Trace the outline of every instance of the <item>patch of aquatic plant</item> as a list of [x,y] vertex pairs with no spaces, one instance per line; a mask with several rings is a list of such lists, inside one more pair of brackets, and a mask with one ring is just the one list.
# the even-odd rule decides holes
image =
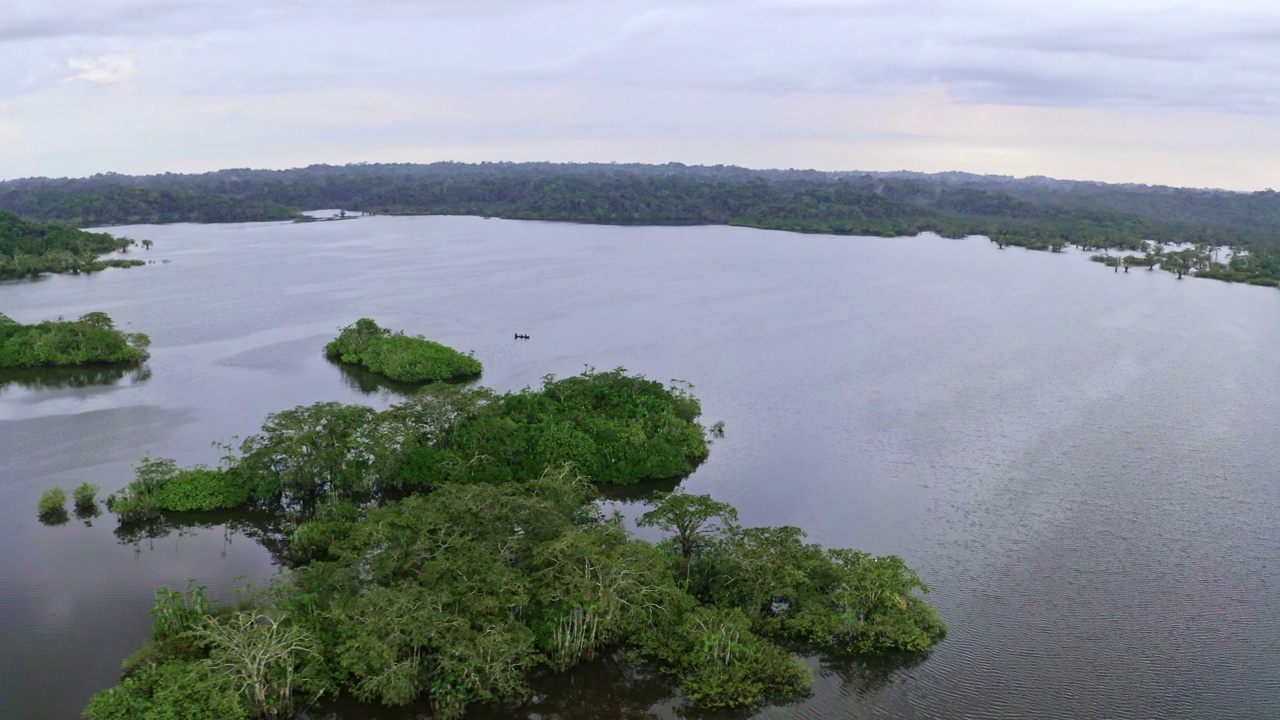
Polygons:
[[38,500],[38,517],[43,524],[55,525],[65,523],[69,519],[66,511],[67,495],[66,491],[60,487],[53,487],[43,491]]
[[95,484],[86,483],[81,484],[72,490],[72,494],[76,510],[78,514],[92,512],[96,507],[96,497],[99,490],[99,486]]

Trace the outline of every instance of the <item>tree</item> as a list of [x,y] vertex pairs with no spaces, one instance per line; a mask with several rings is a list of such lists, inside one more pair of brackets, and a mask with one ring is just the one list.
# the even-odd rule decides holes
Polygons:
[[106,313],[96,311],[85,314],[79,318],[79,322],[88,324],[101,329],[109,330],[114,329],[114,324],[111,318]]
[[314,514],[317,503],[331,494],[339,494],[350,499],[358,497],[369,489],[364,481],[363,471],[367,463],[366,459],[352,453],[357,433],[369,423],[377,413],[369,407],[331,402],[322,402],[268,415],[261,432],[242,442],[240,468],[252,478],[260,499],[272,499],[302,512],[304,519]]
[[657,527],[675,534],[673,540],[685,564],[685,578],[687,582],[692,561],[696,552],[710,542],[717,532],[730,526],[738,520],[737,510],[726,503],[716,502],[708,495],[690,495],[678,492],[658,493],[654,498],[655,507],[640,518],[636,525],[643,527]]
[[214,673],[225,678],[239,690],[261,718],[291,718],[294,714],[294,692],[300,683],[308,687],[303,666],[316,652],[316,643],[305,630],[264,614],[241,610],[227,619],[206,615],[195,633],[210,646],[209,664]]
[[1161,264],[1162,268],[1177,275],[1177,279],[1182,279],[1184,275],[1192,271],[1195,266],[1195,260],[1196,254],[1193,249],[1186,249],[1181,251],[1166,253]]
[[553,541],[542,544],[534,550],[533,590],[538,607],[534,626],[541,646],[554,668],[563,669],[594,656],[597,650],[641,628],[652,626],[663,616],[676,610],[680,603],[665,559],[651,544],[633,541],[618,517],[606,522],[569,530]]
[[154,243],[151,239],[143,239],[141,242],[142,246],[147,250],[149,250],[153,247]]

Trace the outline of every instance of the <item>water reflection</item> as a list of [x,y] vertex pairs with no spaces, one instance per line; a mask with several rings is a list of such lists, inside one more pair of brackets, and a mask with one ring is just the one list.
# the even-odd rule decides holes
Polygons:
[[102,510],[97,501],[89,504],[74,503],[74,513],[76,518],[84,523],[86,527],[92,527],[92,520],[96,518],[102,514]]
[[101,365],[67,368],[25,368],[0,370],[0,390],[10,385],[30,390],[48,390],[66,388],[82,388],[96,386],[116,386],[127,376],[130,384],[139,384],[150,379],[153,373],[147,364],[137,366]]
[[152,550],[156,540],[196,536],[203,530],[221,530],[223,534],[223,548],[221,554],[224,558],[234,535],[240,535],[254,541],[268,550],[276,565],[289,566],[289,536],[286,530],[286,521],[267,513],[241,510],[211,512],[162,513],[154,518],[127,523],[119,523],[113,532],[118,544],[132,545],[137,554],[144,549]]
[[878,656],[821,655],[815,658],[818,663],[818,674],[823,677],[830,677],[838,680],[841,695],[845,697],[866,697],[873,696],[893,683],[895,675],[901,671],[913,668],[921,664],[929,657],[929,653],[897,653]]
[[[675,717],[684,720],[742,720],[758,713],[758,708],[730,710],[707,710],[689,706],[673,681],[652,668],[628,663],[620,652],[580,664],[571,671],[558,673],[546,671],[530,679],[530,697],[523,700],[474,706],[466,713],[469,720],[492,720],[516,718],[536,718],[540,720],[565,720],[594,717],[628,720],[652,720]],[[902,654],[880,657],[822,655],[805,659],[811,665],[816,665],[816,676],[837,678],[842,696],[871,696],[893,683],[899,672],[917,666],[927,658],[927,654]],[[349,698],[330,703],[301,716],[307,720],[429,720],[431,714],[426,702],[398,709],[357,703]]]
[[[413,395],[432,385],[419,383],[410,383],[393,380],[358,366],[340,362],[326,357],[330,364],[339,370],[344,384],[349,388],[364,395],[388,396],[393,398]],[[475,378],[455,383],[445,383],[451,385],[469,385],[480,380]]]
[[648,505],[656,493],[663,492],[674,492],[686,477],[672,479],[662,480],[653,480],[627,485],[600,483],[596,485],[601,499],[612,503],[626,505]]
[[[530,679],[530,696],[522,700],[474,706],[467,711],[468,720],[508,720],[512,718],[537,718],[541,720],[567,720],[581,718],[608,718],[620,720],[655,720],[664,715],[658,709],[677,700],[679,691],[670,680],[650,668],[629,666],[620,656],[608,656],[585,662],[568,672],[543,672]],[[305,720],[428,720],[432,717],[428,704],[424,702],[401,708],[390,708],[363,704],[344,698],[300,715]]]
[[365,395],[395,395],[406,396],[414,394],[422,388],[422,384],[395,381],[367,370],[358,366],[340,362],[330,358],[326,358],[330,364],[339,370],[344,384],[351,389]]
[[40,523],[47,526],[54,527],[64,525],[68,523],[70,518],[65,508],[59,508],[41,513],[37,516]]

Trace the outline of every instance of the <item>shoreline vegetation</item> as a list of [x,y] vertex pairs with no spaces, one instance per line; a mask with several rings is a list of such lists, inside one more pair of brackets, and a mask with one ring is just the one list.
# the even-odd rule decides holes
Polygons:
[[299,219],[301,209],[343,208],[370,214],[413,215],[458,215],[619,225],[728,225],[797,232],[842,235],[909,236],[928,231],[948,238],[986,236],[1001,249],[1009,245],[1057,253],[1071,245],[1083,250],[1149,253],[1152,247],[1227,248],[1231,259],[1220,263],[1208,249],[1183,258],[1164,252],[1155,264],[1179,275],[1274,286],[1280,279],[1280,195],[1270,190],[1250,193],[949,173],[851,173],[664,165],[515,163],[322,165],[279,171],[236,169],[193,175],[128,176],[109,174],[80,179],[32,178],[0,182],[0,207],[35,219],[83,225],[147,222],[224,222]]
[[929,589],[900,559],[814,545],[798,527],[749,528],[739,525],[736,509],[702,494],[658,493],[637,525],[657,529],[664,539],[654,542],[634,538],[622,516],[602,512],[595,485],[687,476],[708,456],[710,431],[697,422],[702,410],[688,383],[661,384],[619,369],[559,379],[547,375],[540,389],[501,394],[485,389],[432,384],[412,399],[381,412],[362,406],[322,403],[273,414],[236,452],[228,444],[219,467],[178,468],[171,460],[143,459],[134,482],[106,501],[124,528],[178,512],[244,507],[276,518],[275,538],[268,542],[283,571],[266,587],[246,588],[233,602],[215,603],[199,585],[156,591],[153,639],[124,663],[120,685],[96,694],[84,713],[89,720],[147,717],[290,718],[321,702],[341,697],[392,707],[425,702],[438,719],[459,718],[469,706],[526,697],[533,673],[564,671],[598,656],[658,669],[678,684],[689,704],[709,708],[754,706],[793,699],[807,692],[811,674],[795,653],[921,657],[946,635],[946,624],[922,597]]
[[[96,272],[111,267],[131,267],[144,265],[145,261],[132,259],[114,258],[103,260],[98,256],[112,252],[125,252],[137,242],[127,237],[116,238],[106,233],[93,233],[58,224],[25,220],[14,213],[0,210],[0,280],[36,276],[46,273],[62,273],[75,274]],[[152,241],[145,239],[142,243],[147,250],[152,246]]]
[[325,354],[331,360],[357,366],[393,381],[411,383],[462,382],[478,378],[482,374],[483,364],[472,356],[420,336],[411,336],[380,327],[371,318],[362,318],[355,323],[341,329],[339,336],[325,346]]
[[116,366],[135,365],[149,358],[150,337],[142,333],[126,333],[115,328],[114,323],[106,313],[91,312],[74,321],[47,321],[25,326],[0,312],[0,369],[63,368],[90,366]]

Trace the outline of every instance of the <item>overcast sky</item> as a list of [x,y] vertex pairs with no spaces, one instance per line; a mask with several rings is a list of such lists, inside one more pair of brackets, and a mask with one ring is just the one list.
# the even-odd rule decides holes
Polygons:
[[7,0],[0,28],[0,177],[203,171],[227,167],[291,167],[320,162],[479,160],[628,161],[879,170],[947,170],[1246,189],[1280,186],[1280,2],[1247,0],[568,0]]

